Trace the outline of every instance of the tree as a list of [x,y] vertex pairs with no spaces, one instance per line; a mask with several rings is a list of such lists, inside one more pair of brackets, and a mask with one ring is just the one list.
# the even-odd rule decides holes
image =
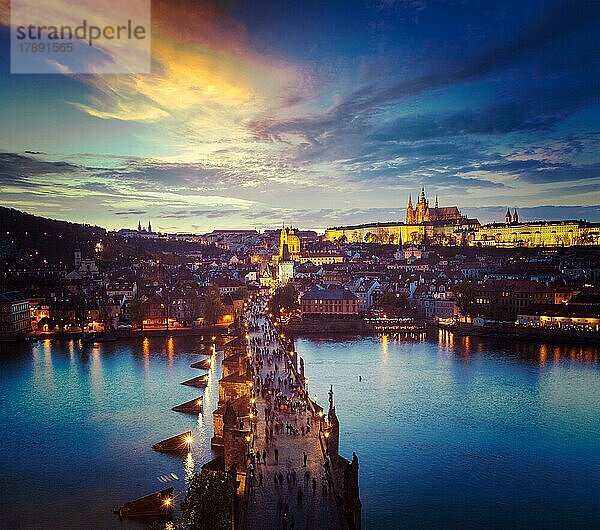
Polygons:
[[143,326],[146,309],[146,298],[138,295],[128,302],[128,311],[131,321],[140,325],[140,327],[143,331]]
[[216,286],[210,286],[206,289],[204,308],[204,317],[206,322],[210,325],[214,326],[223,314],[224,308],[222,297],[219,288]]
[[454,294],[456,302],[461,314],[465,316],[465,322],[467,317],[473,316],[476,300],[476,287],[474,283],[470,281],[463,281],[451,287]]
[[75,315],[75,325],[81,329],[82,333],[84,333],[87,322],[87,300],[86,295],[84,291],[77,291],[72,298],[72,304],[74,309]]
[[298,298],[298,294],[292,285],[289,284],[276,289],[269,303],[269,310],[277,316],[279,316],[281,310],[290,311],[299,307]]
[[384,293],[383,294],[379,300],[379,305],[382,307],[390,307],[395,308],[397,305],[397,299],[396,295],[392,292],[388,291]]
[[232,525],[233,486],[229,474],[208,471],[204,471],[194,475],[190,483],[185,497],[181,504],[181,519],[184,526],[190,530],[222,530],[231,529]]

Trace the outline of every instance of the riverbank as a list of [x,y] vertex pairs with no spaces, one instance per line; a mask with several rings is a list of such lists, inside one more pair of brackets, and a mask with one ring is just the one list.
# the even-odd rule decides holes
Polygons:
[[419,335],[429,331],[433,332],[442,329],[452,333],[457,336],[485,337],[496,338],[500,337],[528,341],[548,342],[572,344],[588,344],[595,345],[600,343],[600,333],[566,329],[557,329],[535,328],[511,325],[496,325],[476,326],[470,323],[460,323],[449,325],[445,325],[435,322],[411,322],[390,324],[380,320],[369,320],[358,317],[323,319],[316,318],[296,321],[283,325],[284,332],[293,335],[321,335],[325,334],[338,335],[365,335],[385,333],[409,335]]
[[40,340],[82,340],[85,342],[116,342],[121,340],[125,340],[138,338],[171,337],[205,337],[209,339],[216,337],[222,338],[227,337],[233,337],[228,332],[227,327],[221,326],[215,326],[213,327],[181,328],[163,329],[146,329],[142,330],[132,329],[118,330],[113,332],[101,333],[87,333],[82,336],[81,332],[33,332],[26,336],[15,338],[6,338],[2,342],[34,342]]
[[402,322],[394,321],[391,319],[367,319],[360,317],[349,316],[342,318],[322,319],[318,318],[296,321],[285,324],[283,328],[285,333],[306,335],[315,334],[351,334],[364,335],[382,333],[402,333],[406,334],[423,333],[426,331],[426,324],[407,320]]
[[569,344],[582,344],[597,345],[600,341],[600,333],[580,331],[576,330],[533,328],[520,326],[501,325],[493,326],[478,326],[468,323],[462,323],[450,325],[444,325],[432,323],[427,325],[433,329],[441,329],[446,330],[458,336],[487,337],[496,338],[500,337],[527,341],[564,343]]

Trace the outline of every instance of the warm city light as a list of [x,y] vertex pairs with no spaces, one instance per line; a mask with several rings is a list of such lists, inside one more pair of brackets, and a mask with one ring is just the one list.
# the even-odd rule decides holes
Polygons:
[[350,530],[412,528],[599,528],[600,154],[598,79],[600,0],[369,0],[365,1],[5,0],[0,10],[5,46],[0,77],[0,364],[2,455],[0,486],[1,528],[189,528]]

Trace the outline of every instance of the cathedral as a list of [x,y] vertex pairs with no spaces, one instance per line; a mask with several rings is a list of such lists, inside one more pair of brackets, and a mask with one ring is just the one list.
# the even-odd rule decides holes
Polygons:
[[440,207],[436,194],[434,206],[430,206],[423,187],[418,202],[413,207],[412,196],[409,197],[404,223],[398,222],[376,223],[328,228],[325,233],[325,240],[335,241],[341,238],[350,242],[371,242],[389,244],[413,243],[418,244],[429,242],[442,245],[447,244],[456,244],[471,236],[480,226],[479,220],[468,218],[461,213],[457,206]]
[[423,187],[420,196],[415,208],[413,207],[411,195],[409,198],[406,214],[405,225],[418,225],[430,222],[436,223],[437,222],[456,222],[462,220],[464,216],[463,217],[456,206],[450,207],[439,207],[437,194],[435,198],[435,206],[431,208],[425,194]]
[[297,260],[300,253],[300,238],[295,233],[293,227],[287,228],[283,226],[280,234],[279,253],[278,257],[279,261],[292,259],[293,260]]

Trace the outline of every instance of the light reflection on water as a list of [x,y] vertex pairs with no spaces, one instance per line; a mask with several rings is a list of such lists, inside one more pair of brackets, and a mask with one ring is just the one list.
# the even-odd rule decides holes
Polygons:
[[600,348],[581,346],[563,346],[461,337],[440,330],[434,342],[423,335],[408,340],[393,334],[376,337],[309,337],[296,339],[296,349],[305,361],[312,392],[325,404],[329,384],[334,384],[336,410],[341,421],[340,450],[348,458],[355,450],[359,456],[363,521],[368,528],[599,528],[600,520]]
[[[311,394],[326,402],[329,384],[334,384],[336,408],[341,421],[341,451],[347,456],[357,450],[361,465],[361,490],[366,528],[431,527],[505,527],[588,528],[600,518],[600,411],[599,348],[491,341],[460,337],[442,331],[432,340],[422,335],[410,340],[393,335],[377,337],[300,338],[295,346],[305,360]],[[152,339],[137,342],[92,344],[44,341],[31,345],[1,345],[0,488],[2,492],[1,524],[9,528],[140,528],[131,522],[120,522],[111,512],[113,506],[167,486],[156,478],[174,472],[181,480],[172,482],[179,502],[193,472],[212,457],[213,411],[217,402],[222,352],[212,352],[208,384],[204,391],[179,384],[203,372],[188,366],[199,360],[200,342],[197,338]],[[194,452],[183,458],[152,452],[152,443],[189,429],[194,432]],[[197,416],[172,412],[171,407],[203,395],[203,412]]]
[[[202,345],[198,338],[152,338],[137,342],[84,344],[78,341],[44,341],[28,345],[0,344],[0,401],[3,413],[0,417],[0,455],[1,527],[9,528],[142,528],[139,524],[119,520],[111,511],[114,506],[171,485],[175,488],[176,498],[181,501],[189,475],[214,456],[209,446],[212,435],[212,412],[216,406],[221,353],[215,354],[206,391],[185,386],[179,383],[204,372],[189,366],[203,357],[198,355]],[[150,447],[156,442],[189,429],[193,431],[194,439],[193,453],[184,458],[154,452]],[[203,413],[195,415],[172,412],[171,407],[203,395]],[[173,473],[180,478],[167,484],[157,479]]]

